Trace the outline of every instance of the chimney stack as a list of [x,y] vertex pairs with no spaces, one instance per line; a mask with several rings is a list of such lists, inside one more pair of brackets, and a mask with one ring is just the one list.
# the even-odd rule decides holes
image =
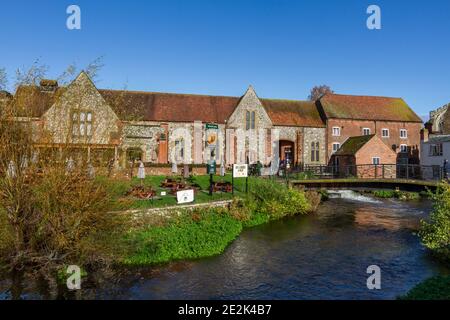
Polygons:
[[427,128],[423,128],[420,133],[422,143],[423,142],[428,142],[429,138],[429,132]]
[[58,83],[56,80],[42,79],[40,82],[40,84],[41,90],[46,91],[55,91],[58,87]]

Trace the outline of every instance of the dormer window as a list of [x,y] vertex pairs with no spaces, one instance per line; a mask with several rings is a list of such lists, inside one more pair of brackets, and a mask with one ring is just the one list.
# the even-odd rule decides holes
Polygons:
[[246,114],[246,130],[255,129],[255,121],[256,115],[255,111],[247,111]]
[[76,111],[72,113],[72,135],[75,137],[91,137],[92,135],[92,124],[93,120],[92,113],[88,111]]

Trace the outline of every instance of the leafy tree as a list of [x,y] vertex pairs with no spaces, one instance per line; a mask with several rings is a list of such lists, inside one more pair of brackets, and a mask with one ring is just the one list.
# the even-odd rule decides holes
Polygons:
[[421,221],[421,228],[419,234],[424,245],[431,250],[440,258],[444,260],[450,261],[450,185],[446,183],[442,183],[434,194],[430,194],[434,203],[429,222],[425,221]]
[[315,101],[317,100],[325,94],[328,93],[334,93],[329,86],[325,85],[319,85],[321,86],[316,86],[311,89],[310,94],[307,98],[311,101]]

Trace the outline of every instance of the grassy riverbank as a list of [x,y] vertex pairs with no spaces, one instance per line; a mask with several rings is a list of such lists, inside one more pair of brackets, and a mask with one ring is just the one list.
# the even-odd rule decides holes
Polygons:
[[421,283],[408,292],[405,296],[400,297],[399,299],[404,300],[450,300],[450,276],[436,276],[425,281]]
[[210,209],[203,209],[185,213],[181,215],[158,219],[133,231],[128,238],[133,244],[134,251],[124,259],[123,263],[127,265],[149,265],[184,259],[192,259],[216,255],[222,253],[231,242],[246,228],[251,227],[289,216],[309,213],[320,201],[320,195],[313,193],[307,194],[299,190],[291,189],[284,185],[267,180],[259,179],[253,179],[248,196],[236,198],[229,209],[218,208]]

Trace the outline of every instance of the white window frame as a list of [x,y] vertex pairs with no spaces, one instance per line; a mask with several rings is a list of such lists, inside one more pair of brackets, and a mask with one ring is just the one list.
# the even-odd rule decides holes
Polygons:
[[[382,138],[389,138],[390,136],[390,130],[387,128],[382,128],[381,133]],[[387,132],[387,135],[384,135],[384,132]]]
[[[400,129],[400,138],[403,139],[407,139],[408,137],[407,129]],[[404,136],[402,136],[402,132],[404,132]]]
[[[369,135],[371,134],[371,132],[370,128],[363,128],[362,130],[362,134],[365,135]],[[365,133],[366,130],[369,132],[366,134]]]
[[[332,127],[332,136],[341,136],[341,128],[339,127]],[[337,134],[335,134],[335,130],[337,130]]]
[[[401,144],[400,147],[400,153],[407,153],[408,151],[408,145],[406,144]],[[406,148],[405,149],[403,152],[402,147]]]
[[[332,145],[332,153],[335,153],[336,152],[340,149],[341,145],[340,143],[336,142],[335,141]],[[335,149],[336,144],[338,147]]]
[[[374,156],[376,157],[372,157],[372,164],[375,165],[380,165],[381,163],[381,158],[378,156]],[[377,161],[377,163],[375,163],[375,159],[379,159]]]

